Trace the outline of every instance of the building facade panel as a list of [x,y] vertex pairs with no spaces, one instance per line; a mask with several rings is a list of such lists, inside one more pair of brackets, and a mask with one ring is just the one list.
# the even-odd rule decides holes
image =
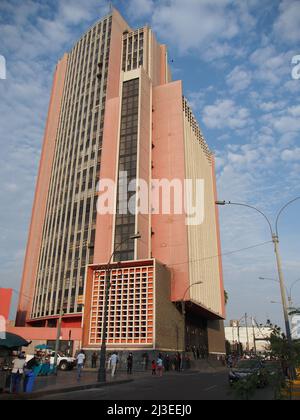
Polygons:
[[150,200],[151,190],[149,187],[151,184],[152,162],[152,83],[145,71],[141,68],[140,83],[141,94],[140,107],[139,136],[137,174],[137,209],[136,232],[140,232],[141,238],[137,243],[136,258],[137,260],[151,258],[151,205]]
[[11,304],[12,297],[13,291],[12,289],[8,289],[0,288],[0,317],[2,317],[6,320],[9,320],[9,316]]
[[[176,82],[169,84],[154,88],[153,97],[153,159],[154,165],[152,178],[159,181],[164,179],[169,181],[178,180],[182,186],[185,178],[185,160],[184,139],[182,105],[182,86],[181,82]],[[152,228],[153,232],[152,243],[152,251],[153,257],[166,264],[172,271],[172,301],[179,301],[183,299],[186,290],[189,286],[189,270],[188,239],[187,230],[185,224],[185,214],[152,214]],[[175,197],[171,195],[171,199]]]
[[[153,348],[154,342],[154,328],[155,296],[154,292],[155,274],[155,267],[153,261],[139,261],[141,262],[127,263],[120,264],[120,268],[112,268],[110,275],[111,286],[109,292],[108,320],[107,333],[107,344],[110,349],[115,348],[119,349],[134,348],[138,349],[147,347]],[[106,276],[108,272],[104,269],[98,269],[96,265],[91,274],[87,283],[86,295],[88,298],[84,321],[84,339],[83,346],[87,349],[92,349],[99,348],[102,342],[104,309],[104,303],[107,284]]]
[[[216,215],[215,210],[215,190],[213,170],[213,157],[202,135],[195,118],[192,113],[186,101],[184,101],[185,153],[185,178],[189,180],[193,180],[193,203],[199,202],[198,216],[193,216],[187,228],[189,245],[189,261],[190,283],[192,285],[200,281],[203,283],[190,288],[190,299],[201,304],[206,308],[222,317],[224,314],[224,291],[220,287],[220,280],[222,275],[219,265],[219,258],[220,258]],[[199,189],[197,193],[200,197],[196,197],[196,189],[195,180],[203,181],[203,185]]]
[[45,132],[37,182],[27,245],[18,307],[16,323],[20,325],[25,325],[26,319],[29,318],[34,296],[35,281],[38,268],[38,261],[42,238],[43,225],[45,218],[47,197],[50,181],[52,164],[54,159],[55,146],[61,108],[68,60],[68,55],[66,54],[56,67]]
[[[33,319],[57,314],[63,299],[65,311],[71,314],[80,313],[82,308],[77,305],[78,296],[83,294],[85,266],[93,261],[93,248],[89,247],[90,243],[94,242],[96,217],[96,184],[100,169],[109,58],[112,18],[108,17],[88,31],[72,50],[69,56],[68,71],[57,139],[55,155],[47,204],[47,213],[45,221],[34,304],[32,314]],[[64,283],[67,287],[62,291]]]

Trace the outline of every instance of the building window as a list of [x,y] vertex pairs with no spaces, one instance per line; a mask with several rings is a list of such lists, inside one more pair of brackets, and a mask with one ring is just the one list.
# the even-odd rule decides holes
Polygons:
[[[137,153],[138,131],[138,113],[139,91],[139,78],[123,83],[123,88],[121,126],[120,148],[119,157],[119,181],[121,177],[121,172],[127,171],[128,181],[136,180],[137,172]],[[135,215],[119,215],[121,206],[125,203],[120,202],[118,197],[117,208],[117,213],[115,229],[115,248],[118,247],[115,257],[116,261],[128,261],[134,259],[134,241],[126,241],[129,237],[134,235],[135,231]],[[127,204],[131,197],[135,193],[127,192]],[[120,249],[119,246],[123,241],[124,243]]]

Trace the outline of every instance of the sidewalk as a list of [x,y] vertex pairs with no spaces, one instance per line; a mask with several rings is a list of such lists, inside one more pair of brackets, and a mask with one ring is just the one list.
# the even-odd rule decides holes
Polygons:
[[300,400],[300,381],[299,379],[290,383],[290,392],[286,393],[291,397],[292,400]]
[[98,371],[96,370],[88,369],[82,372],[82,377],[80,381],[77,380],[77,374],[76,370],[69,372],[58,372],[58,376],[40,377],[36,378],[34,392],[30,394],[21,393],[17,395],[7,394],[0,394],[0,400],[13,400],[34,399],[47,395],[78,391],[99,388],[105,386],[111,386],[119,384],[132,382],[133,380],[144,376],[148,376],[149,372],[136,373],[136,374],[130,376],[123,372],[116,375],[113,379],[108,372],[107,377],[107,383],[100,383],[97,381]]

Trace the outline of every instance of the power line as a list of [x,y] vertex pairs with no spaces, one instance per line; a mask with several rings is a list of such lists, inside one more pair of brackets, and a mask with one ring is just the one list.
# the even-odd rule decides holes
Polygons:
[[[248,247],[237,250],[224,253],[213,256],[203,258],[195,260],[191,260],[184,262],[175,264],[171,264],[167,266],[172,266],[183,265],[188,263],[192,263],[218,258],[225,256],[231,255],[242,252],[248,250],[254,249],[272,243],[272,241],[268,241],[263,243],[258,244]],[[27,298],[27,299],[31,299],[32,298],[28,296],[23,293],[20,292],[15,289],[11,288],[16,295],[21,295]],[[0,287],[4,287],[2,286],[0,286]]]
[[263,243],[262,243],[245,248],[241,248],[241,249],[224,253],[219,254],[214,256],[206,257],[200,259],[194,260],[190,260],[185,262],[174,264],[170,264],[170,266],[182,265],[187,263],[192,262],[192,263],[202,261],[218,258],[225,256],[231,255],[242,252],[248,250],[254,249],[272,243],[272,241],[268,241]]

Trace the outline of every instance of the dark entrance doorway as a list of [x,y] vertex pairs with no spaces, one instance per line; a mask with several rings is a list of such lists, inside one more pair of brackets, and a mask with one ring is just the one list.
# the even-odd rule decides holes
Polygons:
[[208,357],[208,341],[207,324],[207,320],[196,315],[192,313],[187,313],[186,318],[186,327],[187,331],[186,332],[187,348],[186,350],[197,354],[199,358],[204,358]]

